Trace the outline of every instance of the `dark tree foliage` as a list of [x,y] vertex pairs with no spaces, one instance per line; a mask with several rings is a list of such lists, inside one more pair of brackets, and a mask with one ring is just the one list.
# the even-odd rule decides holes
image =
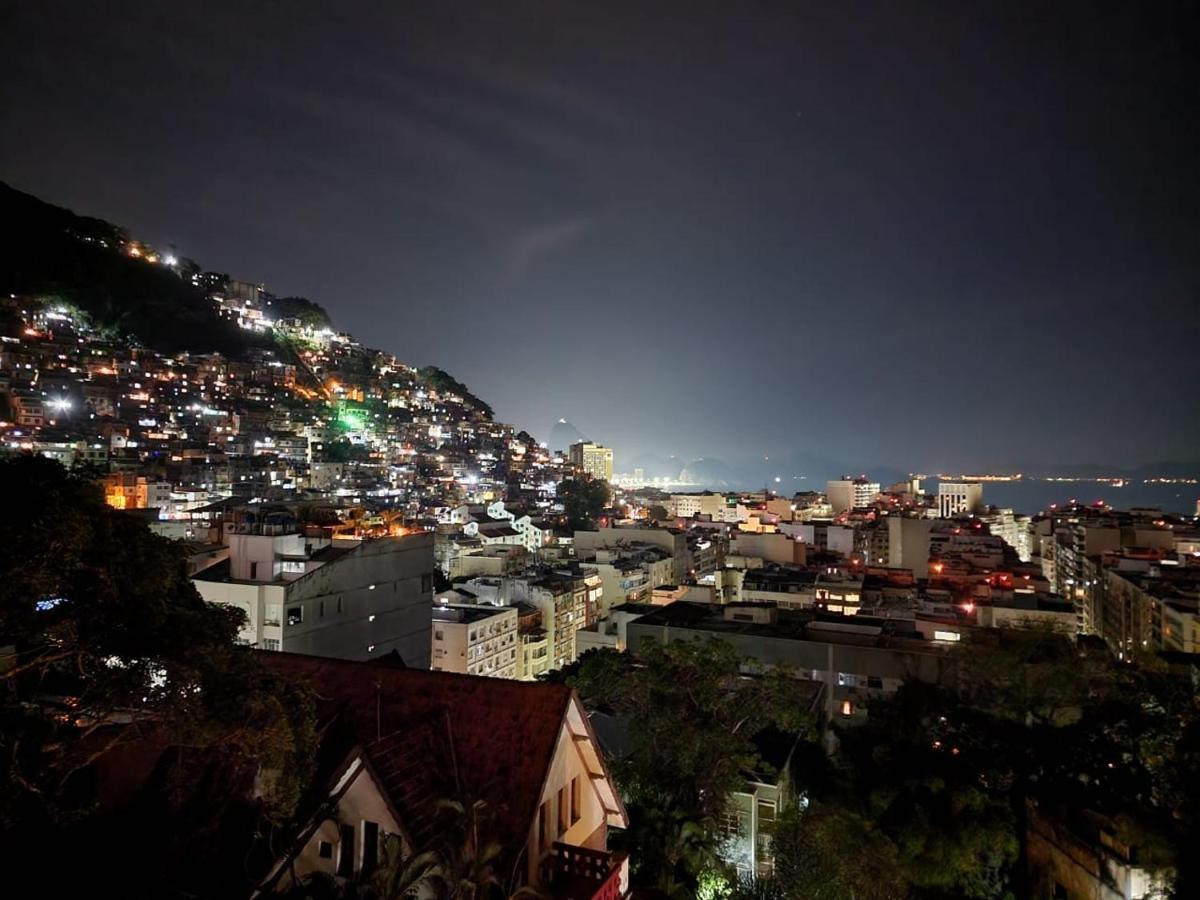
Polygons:
[[316,328],[327,327],[331,325],[331,320],[329,314],[320,304],[305,297],[295,296],[291,297],[274,297],[269,301],[271,314],[273,319],[288,318],[294,318],[300,320],[303,324]]
[[772,847],[777,861],[772,877],[746,880],[736,886],[727,900],[902,900],[911,893],[898,861],[896,848],[871,822],[839,806],[814,805],[806,809],[795,803],[780,814],[772,834]]
[[624,837],[635,851],[641,879],[673,895],[693,890],[697,875],[715,864],[713,826],[732,791],[742,786],[748,774],[764,767],[753,738],[769,726],[798,737],[811,735],[813,723],[807,713],[800,684],[784,669],[749,678],[740,673],[742,660],[727,642],[714,640],[646,646],[637,657],[604,650],[586,654],[571,681],[589,707],[608,709],[628,723],[631,745],[627,754],[611,763],[629,809],[632,827]]
[[869,821],[886,842],[905,881],[918,891],[984,898],[1005,897],[1011,869],[1018,857],[1019,829],[1008,793],[997,782],[988,761],[949,740],[930,736],[940,722],[941,704],[928,702],[931,693],[921,686],[891,702],[872,705],[869,721],[861,727],[846,729],[842,735],[842,751],[848,776],[847,792],[840,798],[842,813]]
[[[176,747],[178,769],[200,754],[277,769],[283,774],[265,798],[264,812],[280,821],[288,819],[308,772],[314,738],[309,697],[271,677],[250,652],[234,646],[241,613],[203,602],[187,577],[184,559],[176,544],[151,533],[142,521],[106,506],[98,487],[47,459],[27,456],[0,460],[0,483],[5,486],[7,515],[0,521],[0,545],[6,548],[0,568],[0,640],[6,658],[0,668],[0,753],[6,776],[0,783],[0,835],[9,851],[59,846],[71,829],[88,826],[96,811],[88,773],[93,762],[126,746]],[[163,835],[175,844],[188,844],[189,834]]]
[[493,410],[488,404],[476,396],[463,384],[441,369],[434,366],[427,366],[418,370],[419,377],[430,387],[439,392],[453,393],[461,397],[478,411],[489,417],[493,416]]
[[1175,896],[1193,896],[1196,875],[1187,848],[1195,837],[1198,707],[1193,685],[1156,664],[1134,666],[1116,661],[1104,650],[1035,630],[983,635],[958,652],[963,689],[955,692],[912,681],[890,700],[872,702],[867,724],[841,730],[841,778],[815,790],[824,808],[865,819],[894,851],[898,873],[914,896],[1022,897],[1031,891],[1017,853],[1026,829],[1026,799],[1068,813],[1088,810],[1107,817],[1120,840],[1138,848],[1138,859],[1147,866],[1178,866]]
[[1195,849],[1200,819],[1200,717],[1195,686],[1155,660],[1132,665],[1114,660],[1104,649],[1036,630],[985,635],[958,650],[950,665],[962,675],[957,691],[912,680],[889,699],[873,698],[865,722],[836,729],[841,748],[827,763],[815,745],[801,743],[793,772],[803,800],[781,814],[772,834],[775,875],[714,890],[711,875],[720,868],[713,833],[714,817],[743,772],[755,764],[739,724],[770,719],[775,688],[729,693],[726,688],[741,681],[734,651],[718,643],[651,646],[639,658],[602,650],[587,654],[564,677],[578,689],[589,708],[616,714],[630,723],[630,743],[612,763],[630,812],[631,828],[624,837],[635,853],[636,879],[669,895],[794,900],[849,898],[1013,898],[1032,894],[1020,847],[1027,827],[1027,799],[1046,809],[1094,812],[1107,818],[1119,841],[1135,847],[1141,864],[1177,868],[1173,898],[1197,896]]
[[568,479],[559,483],[557,489],[557,499],[563,503],[568,527],[574,530],[587,530],[595,528],[598,517],[610,502],[610,489],[605,481],[586,476],[581,478]]

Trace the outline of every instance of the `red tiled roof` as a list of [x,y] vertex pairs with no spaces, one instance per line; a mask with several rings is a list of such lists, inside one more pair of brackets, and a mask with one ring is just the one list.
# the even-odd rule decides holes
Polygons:
[[342,718],[366,752],[417,843],[424,837],[438,800],[464,794],[472,800],[484,800],[495,811],[503,833],[499,837],[514,851],[522,847],[533,822],[542,786],[554,754],[557,738],[573,693],[566,685],[487,678],[275,652],[260,652],[261,661],[285,677],[310,687],[317,699],[319,722]]

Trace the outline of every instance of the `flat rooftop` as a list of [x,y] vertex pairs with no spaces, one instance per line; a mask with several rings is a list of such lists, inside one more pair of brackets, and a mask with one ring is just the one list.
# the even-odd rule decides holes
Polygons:
[[444,622],[471,624],[506,613],[511,610],[515,612],[514,607],[452,604],[443,606],[435,604],[433,608],[433,620]]
[[[681,601],[664,606],[654,607],[654,611],[640,617],[631,626],[655,626],[714,633],[854,646],[889,648],[940,655],[946,653],[950,645],[925,640],[914,631],[897,628],[905,622],[865,615],[843,616],[810,610],[774,610],[771,604],[743,604],[717,605]],[[777,619],[773,624],[725,619],[725,611],[732,608],[757,609],[772,608]]]

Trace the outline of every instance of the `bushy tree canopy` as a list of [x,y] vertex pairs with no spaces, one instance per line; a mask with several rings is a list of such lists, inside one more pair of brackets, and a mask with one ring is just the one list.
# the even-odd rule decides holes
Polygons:
[[305,773],[313,736],[308,698],[268,675],[249,653],[234,644],[242,613],[204,602],[188,579],[181,550],[172,542],[154,535],[140,519],[107,507],[97,486],[40,456],[0,460],[0,482],[6,486],[7,515],[0,520],[0,546],[7,548],[0,566],[0,629],[7,659],[0,672],[0,749],[7,776],[0,784],[0,830],[28,839],[87,815],[91,797],[72,788],[74,776],[118,744],[142,741],[201,749],[219,747],[285,773],[267,807],[282,819],[289,815]]

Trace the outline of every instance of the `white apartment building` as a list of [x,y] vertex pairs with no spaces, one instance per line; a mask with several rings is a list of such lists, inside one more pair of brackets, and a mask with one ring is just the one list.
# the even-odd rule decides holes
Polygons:
[[668,505],[668,509],[673,515],[683,518],[691,518],[698,514],[712,517],[713,521],[722,521],[725,516],[727,504],[726,498],[723,494],[709,493],[682,493],[671,495]]
[[428,668],[430,660],[433,553],[433,535],[427,534],[334,543],[298,533],[292,523],[268,522],[235,525],[232,532],[227,530],[228,558],[195,573],[191,581],[207,602],[226,604],[240,609],[246,617],[237,637],[240,642],[257,648],[355,660],[377,659],[395,650],[411,668]]
[[601,479],[611,482],[613,474],[613,450],[591,442],[582,441],[572,445],[569,449],[569,461],[580,470],[594,478]]
[[487,513],[492,519],[501,520],[508,520],[512,528],[520,535],[522,544],[528,552],[535,552],[546,544],[549,538],[550,532],[532,519],[529,515],[517,516],[506,508],[503,500],[497,500],[488,506]]
[[1034,536],[1030,517],[1014,513],[1012,508],[995,509],[995,510],[980,516],[981,520],[988,525],[990,533],[1000,538],[1015,551],[1022,562],[1029,562],[1032,558],[1034,546]]
[[951,518],[962,513],[971,513],[979,511],[982,503],[982,485],[978,482],[940,482],[938,489],[938,510],[941,518]]
[[510,586],[513,598],[541,611],[542,626],[547,636],[549,655],[547,666],[551,669],[561,668],[577,659],[576,632],[588,624],[588,608],[589,596],[603,589],[600,580],[587,578],[583,573],[554,572],[532,578],[513,579]]
[[517,678],[519,647],[517,627],[518,619],[516,607],[457,605],[434,605],[432,612],[431,666],[432,670],[502,678]]
[[827,482],[826,497],[835,515],[854,509],[870,506],[880,491],[880,484],[868,481],[864,478],[851,479],[845,477],[838,480]]
[[629,602],[648,602],[653,589],[660,586],[677,583],[673,576],[674,560],[660,548],[644,545],[624,548],[599,548],[581,565],[592,580],[600,585],[596,603],[590,607],[596,616],[603,618],[613,606]]

